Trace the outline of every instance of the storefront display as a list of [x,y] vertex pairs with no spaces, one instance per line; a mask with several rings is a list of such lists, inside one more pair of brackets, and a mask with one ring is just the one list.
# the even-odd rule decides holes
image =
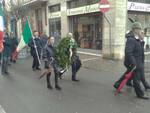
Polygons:
[[74,32],[74,37],[77,42],[79,47],[83,48],[92,49],[100,49],[98,50],[102,49],[102,14],[100,13],[93,13],[91,14],[87,14],[83,15],[73,16],[69,17],[69,21],[71,25],[70,26],[72,29],[73,34]]

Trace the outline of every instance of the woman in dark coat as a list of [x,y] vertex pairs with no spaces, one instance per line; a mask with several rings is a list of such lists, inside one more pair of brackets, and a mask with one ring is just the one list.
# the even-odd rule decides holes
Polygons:
[[54,37],[49,37],[48,39],[47,46],[45,46],[44,50],[46,54],[45,55],[47,56],[43,56],[46,58],[45,65],[45,67],[46,71],[44,72],[41,77],[45,75],[45,72],[46,72],[47,84],[47,88],[52,89],[54,88],[52,87],[50,79],[51,75],[52,68],[53,68],[55,76],[55,87],[57,90],[61,90],[61,88],[58,83],[58,77],[62,75],[60,74],[62,74],[64,73],[60,71],[62,70],[60,70],[58,65],[56,59],[54,48],[53,46],[54,42]]

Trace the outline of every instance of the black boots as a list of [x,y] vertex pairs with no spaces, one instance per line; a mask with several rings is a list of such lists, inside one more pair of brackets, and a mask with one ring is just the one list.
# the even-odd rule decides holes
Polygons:
[[55,86],[56,90],[61,90],[61,88],[58,84],[58,78],[59,74],[55,73]]
[[47,77],[47,88],[49,89],[53,89],[52,85],[51,87],[50,79],[51,73],[52,72],[48,73],[46,77]]
[[[47,88],[52,90],[53,88],[51,84],[50,79],[51,73],[48,73],[46,77],[47,81]],[[55,86],[56,90],[61,90],[61,88],[58,84],[58,76],[59,75],[55,74]]]
[[55,86],[56,90],[61,90],[61,88],[57,83]]

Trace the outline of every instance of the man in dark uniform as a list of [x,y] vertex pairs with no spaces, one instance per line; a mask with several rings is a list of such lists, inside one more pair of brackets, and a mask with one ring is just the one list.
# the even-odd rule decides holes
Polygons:
[[39,68],[40,64],[40,58],[39,60],[40,56],[38,55],[40,55],[42,47],[42,43],[40,38],[39,35],[38,31],[34,31],[33,35],[34,35],[31,39],[29,43],[30,44],[28,44],[31,49],[30,51],[32,56],[33,56],[33,62],[32,67],[33,71],[37,70],[41,70],[40,66]]
[[[143,59],[144,61],[143,49],[142,49],[143,47],[141,43],[141,40],[140,39],[142,26],[141,25],[139,22],[134,22],[136,23],[133,23],[132,27],[132,31],[127,35],[125,36],[127,36],[127,40],[125,48],[125,59],[124,64],[127,69],[128,70],[124,73],[127,73],[134,67],[136,67],[135,72],[134,70],[134,75],[132,79],[133,81],[133,86],[135,90],[135,92],[138,98],[143,99],[149,99],[149,98],[144,96],[144,93],[140,85],[141,79],[141,75],[143,72],[141,74],[141,70],[142,72],[144,68],[143,61],[144,63]],[[115,81],[114,87],[117,88],[118,88],[120,84],[125,77],[125,74],[116,82]]]

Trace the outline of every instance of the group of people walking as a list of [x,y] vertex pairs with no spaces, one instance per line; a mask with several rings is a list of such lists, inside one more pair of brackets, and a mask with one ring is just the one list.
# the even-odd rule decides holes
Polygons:
[[[57,60],[55,50],[54,41],[55,43],[55,38],[52,36],[48,37],[44,36],[45,37],[39,37],[39,35],[38,31],[34,31],[33,34],[33,36],[30,41],[28,45],[31,49],[30,49],[31,51],[30,52],[33,58],[32,69],[34,70],[32,71],[41,70],[41,59],[43,60],[45,64],[44,68],[45,68],[40,78],[45,75],[46,75],[47,84],[47,88],[52,89],[53,89],[52,85],[51,84],[50,78],[51,76],[52,70],[54,70],[55,80],[55,87],[57,90],[61,90],[61,88],[58,83],[58,79],[61,78],[62,74],[68,69],[63,69],[59,66],[59,62]],[[81,67],[76,65],[77,59],[76,61],[73,57],[77,55],[76,51],[77,51],[75,46],[73,45],[77,45],[73,37],[72,33],[68,33],[68,37],[70,38],[70,45],[68,45],[68,49],[70,54],[70,58],[73,59],[72,62],[72,81],[78,81],[80,80],[76,79],[76,74],[78,70]],[[72,41],[73,39],[73,43]]]
[[[137,22],[136,22],[132,24],[132,29],[128,34],[127,32],[126,36],[125,55],[125,57],[124,64],[127,70],[126,71],[115,83],[114,86],[115,89],[118,89],[121,83],[125,78],[127,73],[134,69],[133,74],[133,76],[128,80],[126,85],[132,87],[134,87],[135,92],[137,97],[141,99],[150,99],[144,95],[144,91],[143,91],[140,83],[141,81],[146,90],[150,89],[150,84],[146,81],[144,71],[144,57],[145,59],[144,52],[144,34],[142,31],[142,27],[141,23]],[[54,71],[55,79],[55,87],[57,90],[61,90],[61,88],[59,84],[58,85],[58,81],[59,77],[61,80],[62,74],[68,69],[64,68],[66,69],[61,68],[57,59],[54,43],[56,39],[52,36],[48,37],[44,35],[40,37],[38,31],[33,31],[33,36],[28,44],[30,48],[30,52],[33,58],[32,69],[33,71],[40,70],[41,70],[41,60],[44,61],[44,69],[41,74],[40,78],[46,75],[47,87],[49,89],[53,89],[50,78],[51,78],[52,71]],[[1,69],[2,74],[9,74],[8,69],[8,67],[9,61],[16,62],[12,57],[13,52],[15,51],[18,44],[18,41],[12,32],[10,35],[6,32],[5,31],[4,38],[4,49],[2,53],[0,55],[0,59],[2,67],[2,71]],[[78,82],[79,81],[76,77],[76,75],[81,66],[81,62],[78,55],[77,54],[77,43],[76,43],[72,33],[68,33],[67,37],[68,37],[70,41],[66,50],[68,50],[69,60],[71,60],[72,74],[72,81]]]

